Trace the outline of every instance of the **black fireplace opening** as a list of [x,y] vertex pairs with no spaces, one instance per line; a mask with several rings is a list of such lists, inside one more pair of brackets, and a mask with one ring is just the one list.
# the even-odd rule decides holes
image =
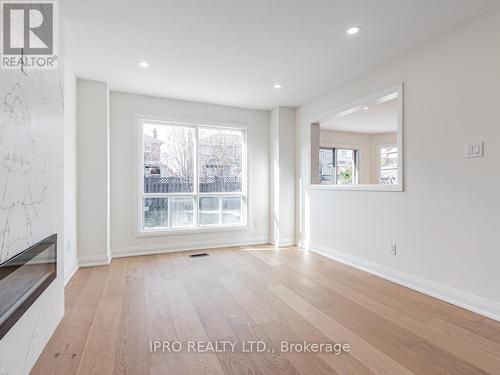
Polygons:
[[10,329],[21,317],[57,276],[57,233],[50,236],[4,262],[0,264],[0,338],[1,340]]

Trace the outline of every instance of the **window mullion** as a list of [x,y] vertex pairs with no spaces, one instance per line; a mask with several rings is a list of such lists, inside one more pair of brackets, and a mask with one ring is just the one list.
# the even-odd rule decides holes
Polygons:
[[337,153],[338,149],[336,148],[333,149],[334,167],[334,184],[337,184],[337,159],[338,161]]
[[222,222],[222,201],[223,197],[221,195],[219,198],[219,225],[220,225],[224,224]]
[[194,225],[197,229],[199,226],[199,166],[198,168],[199,162],[199,128],[195,126],[194,131],[194,153],[193,170],[194,168],[193,175],[193,181],[194,203],[195,207],[194,208],[193,217]]
[[171,201],[170,197],[165,198],[167,199],[168,216],[168,220],[167,224],[168,228],[171,228],[171,218],[172,212]]
[[140,123],[139,147],[139,169],[138,167],[139,184],[138,191],[140,195],[140,208],[137,216],[138,224],[138,230],[141,231],[144,229],[144,225],[145,205],[144,180],[145,176],[144,175],[144,125],[142,121],[138,123]]

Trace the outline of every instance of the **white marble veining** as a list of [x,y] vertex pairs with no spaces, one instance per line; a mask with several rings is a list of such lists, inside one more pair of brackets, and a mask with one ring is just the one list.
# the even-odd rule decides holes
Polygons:
[[60,153],[51,140],[60,125],[49,111],[57,106],[59,101],[58,88],[47,78],[47,73],[30,72],[27,76],[17,71],[17,73],[3,73],[0,91],[1,104],[0,119],[0,263],[24,250],[32,244],[55,232],[54,222],[52,213],[57,204],[57,195],[61,194],[59,177],[61,173],[52,166],[62,165],[62,160],[56,160]]
[[54,233],[58,233],[58,277],[11,329],[0,341],[0,374],[17,375],[28,374],[61,318],[64,310],[63,287],[62,233],[63,223],[63,133],[64,129],[63,112],[62,73],[58,71],[29,71],[25,74],[20,71],[0,71],[0,262],[7,260],[37,242]]

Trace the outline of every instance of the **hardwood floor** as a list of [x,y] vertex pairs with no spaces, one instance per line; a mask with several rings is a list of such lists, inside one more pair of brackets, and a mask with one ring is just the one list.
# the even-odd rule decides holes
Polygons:
[[[189,258],[189,252],[114,259],[110,266],[83,268],[77,272],[66,288],[66,314],[30,374],[92,375],[121,374],[311,374],[500,374],[500,323],[320,256],[293,248],[276,250],[266,246],[208,250],[209,257]],[[284,352],[280,350],[281,341],[350,344],[350,351],[337,355],[325,352],[315,353]],[[236,342],[236,351],[187,352],[187,341]],[[151,340],[181,342],[184,350],[176,353],[150,351]],[[263,352],[245,352],[242,345],[255,339],[274,349]]]

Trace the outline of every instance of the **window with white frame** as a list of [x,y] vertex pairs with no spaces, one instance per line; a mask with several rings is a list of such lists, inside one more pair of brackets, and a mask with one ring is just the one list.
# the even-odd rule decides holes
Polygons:
[[141,125],[141,164],[140,231],[145,232],[153,232],[175,230],[246,225],[247,199],[246,176],[246,133],[245,129],[142,120]]
[[320,173],[320,184],[328,184],[349,185],[358,183],[358,150],[354,149],[330,147],[320,147],[320,155],[319,159]]
[[380,146],[380,173],[379,180],[380,184],[390,185],[394,185],[398,183],[398,149],[396,145],[389,145],[385,146]]

